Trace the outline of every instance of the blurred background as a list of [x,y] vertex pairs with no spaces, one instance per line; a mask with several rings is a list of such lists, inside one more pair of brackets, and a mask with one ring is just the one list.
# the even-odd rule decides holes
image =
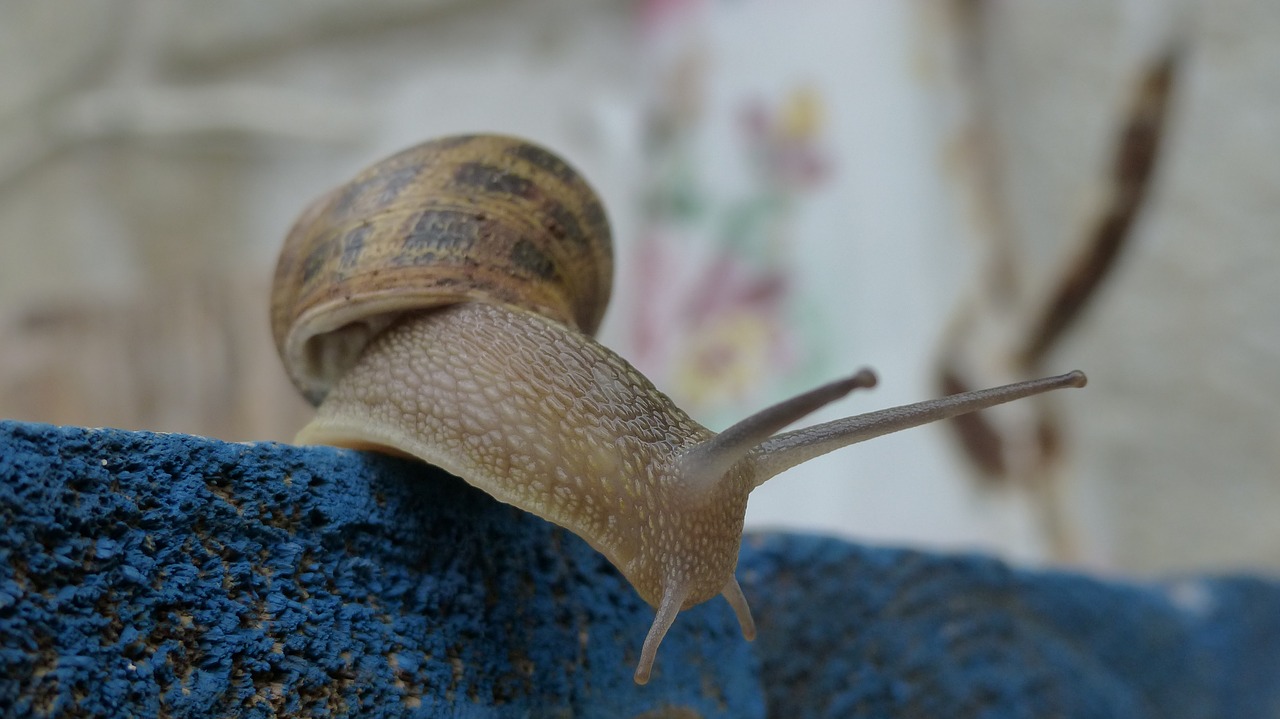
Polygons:
[[618,244],[615,291],[601,336],[712,429],[782,397],[868,364],[880,371],[881,386],[827,409],[814,421],[1077,367],[1090,373],[1090,387],[1017,404],[980,418],[888,436],[795,469],[752,495],[749,524],[827,532],[873,542],[994,552],[1024,564],[1056,563],[1139,576],[1194,570],[1280,569],[1280,41],[1280,6],[1267,0],[1020,2],[1004,0],[468,0],[305,0],[205,3],[194,0],[69,0],[0,4],[0,418],[203,434],[230,440],[289,440],[309,413],[280,370],[267,326],[269,281],[282,236],[306,203],[380,157],[438,134],[495,130],[529,137],[567,156],[603,194]]

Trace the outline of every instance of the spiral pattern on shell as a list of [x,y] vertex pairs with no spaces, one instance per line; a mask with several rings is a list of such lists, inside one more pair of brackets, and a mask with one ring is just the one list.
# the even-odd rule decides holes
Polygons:
[[303,213],[289,233],[276,270],[272,293],[272,327],[276,345],[293,382],[312,403],[317,405],[372,338],[404,314],[463,301],[480,301],[519,306],[593,335],[599,326],[611,292],[613,256],[608,220],[596,193],[571,166],[550,151],[521,139],[494,135],[462,135],[433,140],[402,151],[366,169],[350,182],[322,196]]

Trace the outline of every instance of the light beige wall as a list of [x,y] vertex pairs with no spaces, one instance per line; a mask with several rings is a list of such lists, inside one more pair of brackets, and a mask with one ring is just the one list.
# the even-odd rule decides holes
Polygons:
[[625,160],[610,142],[612,104],[627,102],[630,78],[627,4],[620,2],[370,2],[203,3],[139,0],[113,3],[83,2],[11,4],[0,9],[0,59],[7,71],[0,93],[0,416],[74,424],[107,425],[209,434],[230,439],[289,439],[306,412],[282,377],[266,327],[267,284],[284,232],[307,201],[379,157],[429,137],[450,132],[492,130],[532,136],[566,154],[593,178],[613,207],[623,207]]
[[1241,0],[1225,3],[999,3],[989,19],[992,44],[987,65],[1004,173],[1004,208],[1037,277],[1043,275],[1077,242],[1101,203],[1095,178],[1107,171],[1114,128],[1138,73],[1171,40],[1181,43],[1168,132],[1161,147],[1158,174],[1119,264],[1082,321],[1053,355],[1061,363],[1091,369],[1091,388],[1063,400],[1071,415],[1075,467],[1069,489],[1092,559],[1130,569],[1153,570],[1192,566],[1280,565],[1280,308],[1280,92],[1280,6],[1265,0]]

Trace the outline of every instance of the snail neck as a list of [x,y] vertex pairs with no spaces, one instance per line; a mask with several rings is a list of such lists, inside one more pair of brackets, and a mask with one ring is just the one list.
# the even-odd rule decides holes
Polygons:
[[736,423],[717,435],[684,451],[678,459],[679,471],[694,497],[711,496],[717,487],[727,484],[733,485],[745,479],[749,482],[745,488],[746,492],[769,478],[752,479],[761,475],[758,447],[778,431],[824,406],[844,397],[855,389],[874,387],[877,381],[876,375],[869,369],[863,369],[851,376],[823,385],[770,406]]

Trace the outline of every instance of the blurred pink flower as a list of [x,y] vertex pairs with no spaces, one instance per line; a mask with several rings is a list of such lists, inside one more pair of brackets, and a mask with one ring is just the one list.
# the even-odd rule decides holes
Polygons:
[[776,111],[772,111],[760,100],[747,100],[740,112],[740,124],[748,143],[748,151],[756,162],[759,170],[766,180],[786,191],[801,191],[819,185],[829,176],[833,163],[828,154],[819,144],[824,121],[821,97],[811,87],[803,86],[792,91]]
[[681,22],[693,15],[694,11],[707,4],[708,0],[639,0],[636,5],[636,16],[638,25],[641,32],[647,34],[657,32],[670,23]]

